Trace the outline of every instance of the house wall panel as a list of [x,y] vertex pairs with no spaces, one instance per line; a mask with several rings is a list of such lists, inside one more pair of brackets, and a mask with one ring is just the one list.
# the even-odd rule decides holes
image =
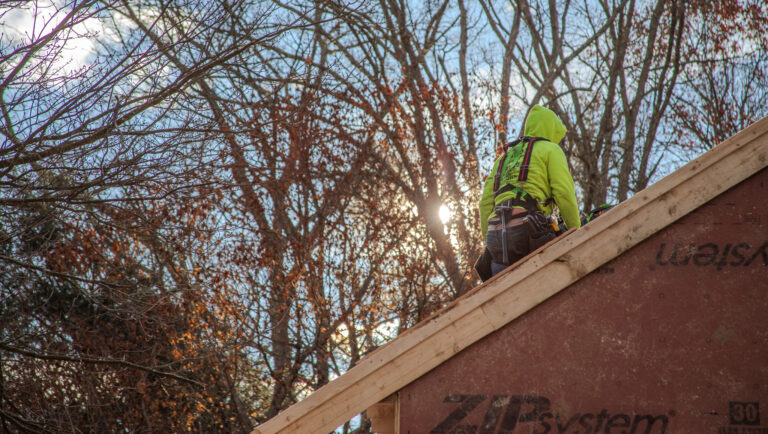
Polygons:
[[478,341],[400,391],[400,433],[557,433],[580,434],[615,433],[710,433],[727,434],[768,433],[768,188],[768,169],[763,170],[611,261],[501,329]]

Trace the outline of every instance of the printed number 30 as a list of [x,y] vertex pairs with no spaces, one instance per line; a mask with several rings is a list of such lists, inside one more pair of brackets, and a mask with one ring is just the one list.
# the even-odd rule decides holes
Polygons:
[[730,425],[760,425],[759,410],[759,404],[756,402],[730,402]]

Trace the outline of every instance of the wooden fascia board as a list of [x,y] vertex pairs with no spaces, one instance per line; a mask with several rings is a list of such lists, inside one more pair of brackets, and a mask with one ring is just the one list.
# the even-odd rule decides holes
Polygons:
[[574,231],[546,246],[511,270],[505,271],[447,306],[430,319],[424,321],[368,356],[346,373],[258,427],[253,433],[300,432],[329,432],[367,408],[399,390],[473,343],[508,323],[600,266],[762,169],[768,165],[768,116],[752,125],[650,187],[640,192],[583,228]]

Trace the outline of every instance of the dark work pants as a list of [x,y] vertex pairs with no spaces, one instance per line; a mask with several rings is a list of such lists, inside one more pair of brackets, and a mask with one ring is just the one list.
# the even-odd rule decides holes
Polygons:
[[486,238],[486,246],[492,257],[491,267],[492,275],[496,275],[508,266],[516,262],[535,250],[542,246],[555,237],[554,232],[545,232],[534,238],[530,237],[527,229],[525,225],[508,227],[506,231],[508,256],[509,263],[505,265],[503,261],[501,230],[488,230]]

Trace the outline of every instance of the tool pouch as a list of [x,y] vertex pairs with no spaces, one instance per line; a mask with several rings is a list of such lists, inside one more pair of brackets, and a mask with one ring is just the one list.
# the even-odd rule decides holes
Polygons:
[[530,251],[536,250],[551,240],[555,238],[555,234],[551,226],[547,217],[540,212],[534,212],[525,217],[525,224],[528,234]]

